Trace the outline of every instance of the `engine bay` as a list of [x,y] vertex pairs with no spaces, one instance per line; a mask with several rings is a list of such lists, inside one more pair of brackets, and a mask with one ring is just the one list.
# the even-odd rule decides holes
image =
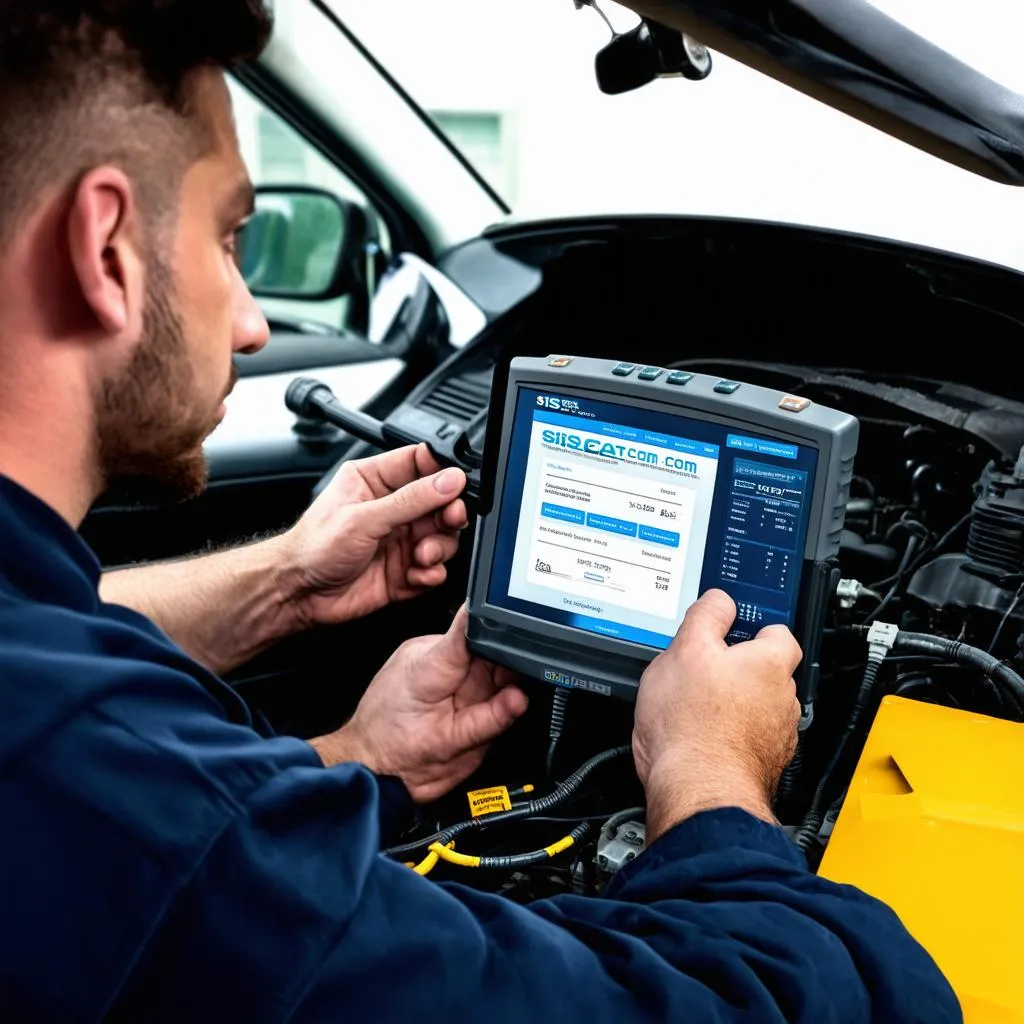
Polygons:
[[[814,865],[820,859],[880,699],[891,694],[1014,721],[1024,720],[1018,671],[1024,666],[1021,642],[1024,621],[1024,406],[970,389],[921,379],[878,380],[864,374],[804,370],[784,365],[703,359],[679,361],[671,368],[730,377],[800,395],[858,417],[862,438],[837,559],[842,580],[831,599],[823,640],[818,698],[808,710],[798,755],[782,779],[776,813]],[[593,893],[644,848],[643,799],[628,758],[632,706],[600,695],[539,685],[531,691],[532,707],[527,719],[502,741],[469,789],[498,791],[489,811],[472,818],[475,797],[460,793],[423,812],[422,820],[388,851],[438,878],[452,877],[526,901],[559,892]],[[876,622],[888,623],[906,639],[888,650],[868,630]]]
[[[553,225],[510,230],[450,255],[443,268],[489,316],[489,326],[467,346],[451,354],[398,402],[369,409],[382,420],[346,457],[409,441],[426,441],[446,460],[467,468],[472,499],[486,496],[501,440],[501,417],[487,416],[492,394],[506,392],[512,358],[563,352],[649,364],[679,378],[692,374],[768,389],[856,418],[861,433],[822,631],[816,699],[805,705],[799,748],[778,789],[775,813],[814,867],[820,862],[878,707],[889,694],[1019,723],[1024,715],[1024,409],[995,359],[980,355],[959,366],[960,352],[922,344],[928,333],[985,335],[992,356],[1023,332],[1010,272],[888,243],[764,225],[686,224]],[[438,880],[452,878],[523,902],[561,892],[595,894],[645,847],[643,797],[629,754],[633,706],[627,701],[527,680],[531,710],[493,749],[482,767],[463,789],[421,812],[384,852]],[[444,591],[419,623],[443,624],[467,593],[472,527]],[[916,339],[883,352],[879,334],[864,338],[884,308],[888,334]],[[671,319],[679,276],[703,302],[684,304],[685,317]],[[853,278],[875,293],[876,303],[852,302],[845,282]],[[740,271],[745,273],[747,301],[728,307]]]

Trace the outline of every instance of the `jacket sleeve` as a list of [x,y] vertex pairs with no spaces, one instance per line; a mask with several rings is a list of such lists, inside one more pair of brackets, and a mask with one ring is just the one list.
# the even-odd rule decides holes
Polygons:
[[128,1020],[333,1021],[527,1021],[536,1020],[621,1021],[944,1022],[962,1019],[957,1000],[934,964],[885,906],[853,889],[812,876],[783,833],[735,809],[703,813],[675,827],[617,878],[603,898],[564,896],[525,907],[463,886],[434,883],[378,855],[380,796],[377,780],[362,768],[294,766],[263,782],[215,839],[196,874],[177,895],[141,957],[113,1017]]

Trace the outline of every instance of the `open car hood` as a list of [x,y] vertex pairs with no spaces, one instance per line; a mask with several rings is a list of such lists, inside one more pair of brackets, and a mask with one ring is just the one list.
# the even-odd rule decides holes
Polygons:
[[1024,97],[993,81],[862,0],[620,0],[638,14],[686,32],[708,46],[914,146],[968,170],[1005,184],[1024,185]]

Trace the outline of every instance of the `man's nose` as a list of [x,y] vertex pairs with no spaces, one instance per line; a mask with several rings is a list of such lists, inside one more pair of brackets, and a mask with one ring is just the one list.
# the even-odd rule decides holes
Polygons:
[[245,354],[254,354],[262,349],[267,344],[270,334],[269,326],[264,315],[239,274],[236,278],[233,325],[234,332],[233,343],[233,352]]

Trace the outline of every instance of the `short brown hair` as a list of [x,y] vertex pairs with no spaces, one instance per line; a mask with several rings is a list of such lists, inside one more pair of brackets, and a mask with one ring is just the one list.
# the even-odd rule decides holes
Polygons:
[[10,243],[24,217],[34,209],[44,190],[71,183],[94,166],[117,163],[134,181],[144,213],[166,202],[170,189],[176,192],[185,169],[198,156],[196,127],[190,120],[187,84],[191,73],[207,65],[229,68],[257,56],[269,39],[272,19],[262,0],[0,0],[0,249]]

